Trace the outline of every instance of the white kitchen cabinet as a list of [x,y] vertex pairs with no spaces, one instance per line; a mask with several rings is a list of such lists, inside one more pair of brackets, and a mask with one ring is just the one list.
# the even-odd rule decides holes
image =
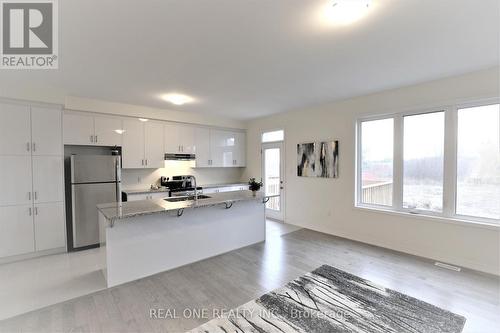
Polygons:
[[234,154],[234,166],[238,167],[242,167],[246,166],[246,137],[245,133],[241,132],[235,132],[234,135],[235,139]]
[[64,210],[62,202],[57,202],[53,203],[44,203],[36,204],[33,209],[35,241],[36,251],[40,251],[63,247],[65,246],[65,239]]
[[15,205],[29,205],[32,201],[32,177],[31,156],[0,156],[0,206]]
[[122,168],[160,168],[164,167],[164,127],[163,123],[157,122],[143,122],[133,119],[127,119],[123,121],[124,134],[123,132],[122,163]]
[[144,127],[143,122],[135,119],[124,119],[123,122],[123,127],[124,131],[123,136],[122,159],[122,168],[144,168]]
[[94,144],[101,146],[122,146],[123,127],[122,123],[122,119],[118,118],[102,116],[94,116]]
[[180,153],[181,151],[180,134],[180,129],[179,125],[171,123],[166,123],[164,126],[164,138],[165,152],[168,153]]
[[62,156],[33,156],[33,198],[35,203],[42,203],[63,201],[63,192],[64,188],[63,183],[63,163]]
[[210,129],[200,127],[195,129],[195,135],[196,157],[196,167],[211,167],[210,140]]
[[0,155],[31,155],[31,146],[30,112],[29,106],[4,103],[0,103]]
[[180,125],[180,138],[181,152],[187,154],[195,154],[196,150],[195,137],[195,127],[186,125],[182,125],[181,127]]
[[230,167],[234,166],[234,153],[235,137],[233,132],[226,131],[220,130],[211,130],[210,137],[210,151],[212,163],[211,164],[212,167]]
[[32,252],[35,250],[34,245],[33,210],[32,205],[19,205],[17,206],[10,206],[0,207],[0,257],[13,256]]
[[69,113],[65,112],[63,118],[63,136],[64,144],[77,145],[94,145],[94,117],[91,115],[78,114],[74,113]]
[[149,121],[144,123],[144,129],[145,145],[144,150],[145,168],[163,168],[165,164],[164,159],[165,152],[164,147],[164,128],[163,123]]
[[62,151],[63,147],[62,142],[62,113],[60,109],[53,108],[31,107],[31,114],[32,146],[32,155],[62,155]]
[[127,201],[132,201],[147,200],[160,199],[167,198],[168,196],[168,192],[160,192],[156,193],[137,193],[127,194]]
[[176,124],[172,123],[168,123],[164,125],[165,153],[172,153],[195,154],[195,127],[187,125]]

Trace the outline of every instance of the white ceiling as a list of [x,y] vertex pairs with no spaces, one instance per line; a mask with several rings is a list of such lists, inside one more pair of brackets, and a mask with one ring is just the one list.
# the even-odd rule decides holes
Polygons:
[[[342,27],[324,24],[319,14],[329,0],[145,0],[59,0],[60,20],[60,70],[1,70],[0,87],[13,86],[21,90],[25,86],[56,89],[64,94],[161,108],[191,111],[247,119],[421,82],[447,76],[451,76],[497,65],[499,61],[499,0],[375,0],[368,16],[352,25]],[[197,99],[197,103],[174,107],[157,97],[172,91],[189,94]]]

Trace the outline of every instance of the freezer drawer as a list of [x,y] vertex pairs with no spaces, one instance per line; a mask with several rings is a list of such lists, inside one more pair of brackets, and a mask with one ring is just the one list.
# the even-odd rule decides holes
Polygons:
[[78,183],[90,183],[109,182],[119,180],[120,161],[119,156],[95,155],[71,155],[71,181],[73,184]]
[[99,244],[98,212],[96,207],[98,204],[116,202],[117,188],[116,183],[96,183],[94,184],[82,184],[72,185],[72,215],[73,248]]

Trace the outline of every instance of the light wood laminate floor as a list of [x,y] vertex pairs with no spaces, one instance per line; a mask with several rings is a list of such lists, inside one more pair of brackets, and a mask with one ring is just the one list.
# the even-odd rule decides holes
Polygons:
[[[469,271],[455,272],[436,267],[428,260],[308,230],[302,229],[283,235],[277,234],[261,243],[133,282],[54,305],[0,322],[0,332],[180,332],[191,329],[209,320],[213,309],[231,309],[247,302],[323,264],[328,264],[464,316],[467,320],[464,332],[496,332],[500,323],[499,282],[498,278]],[[168,313],[164,312],[166,319],[150,319],[150,309],[169,309]],[[184,309],[206,309],[208,315],[191,316]],[[176,255],[159,253],[151,255]]]

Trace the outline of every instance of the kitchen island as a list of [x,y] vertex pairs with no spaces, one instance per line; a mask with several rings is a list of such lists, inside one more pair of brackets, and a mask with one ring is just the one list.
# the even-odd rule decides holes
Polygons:
[[106,253],[106,267],[104,271],[108,287],[121,284],[204,259],[260,242],[265,241],[265,208],[263,203],[266,198],[260,192],[253,196],[251,191],[239,191],[235,192],[213,193],[208,196],[200,195],[197,201],[184,197],[176,197],[152,200],[145,200],[98,205],[100,242]]

